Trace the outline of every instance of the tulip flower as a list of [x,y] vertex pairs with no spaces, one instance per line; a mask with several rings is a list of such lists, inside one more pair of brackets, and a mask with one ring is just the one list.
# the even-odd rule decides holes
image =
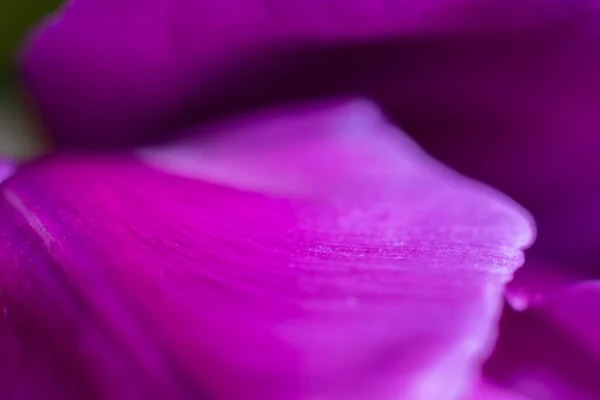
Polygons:
[[[594,48],[600,37],[599,10],[596,0],[320,1],[128,1],[72,0],[29,37],[21,56],[22,81],[46,132],[59,145],[52,153],[22,164],[4,163],[0,208],[2,225],[0,300],[2,306],[0,384],[7,398],[280,400],[495,399],[596,399],[600,391],[596,377],[600,361],[597,330],[599,295],[594,268],[598,261],[597,190],[591,180],[600,169],[597,159],[600,58]],[[497,188],[524,205],[538,221],[539,240],[525,265],[510,282],[536,232],[531,215]],[[449,166],[496,189],[463,176],[426,154],[408,135]]]

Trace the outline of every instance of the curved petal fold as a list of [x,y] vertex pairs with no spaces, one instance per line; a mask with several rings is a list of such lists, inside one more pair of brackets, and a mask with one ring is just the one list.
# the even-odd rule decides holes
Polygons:
[[10,356],[0,359],[2,377],[16,398],[27,397],[44,385],[30,386],[45,370],[62,378],[47,379],[48,392],[56,398],[151,399],[204,398],[229,400],[356,399],[459,399],[478,381],[480,365],[493,347],[505,284],[522,261],[522,250],[532,242],[533,226],[528,214],[504,195],[442,167],[390,124],[371,103],[361,100],[342,101],[263,113],[189,132],[184,142],[117,154],[57,153],[23,166],[1,186],[0,303],[2,310],[2,343]]

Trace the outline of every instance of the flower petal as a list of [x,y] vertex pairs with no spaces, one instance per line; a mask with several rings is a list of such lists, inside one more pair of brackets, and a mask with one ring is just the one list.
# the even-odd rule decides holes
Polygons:
[[13,161],[7,158],[0,157],[0,183],[2,182],[11,176],[14,172],[16,163]]
[[[478,378],[479,365],[491,349],[505,284],[522,261],[521,250],[533,240],[530,217],[513,202],[494,191],[458,175],[429,158],[391,126],[369,103],[352,101],[274,112],[215,126],[189,149],[176,146],[168,150],[144,149],[139,155],[56,154],[23,167],[2,186],[1,204],[5,239],[1,241],[0,300],[9,317],[3,319],[6,329],[19,330],[23,348],[39,342],[61,362],[73,372],[73,380],[97,398],[199,398],[247,400],[336,399],[458,399]],[[26,386],[29,378],[3,369],[13,380]]]
[[508,387],[523,393],[534,400],[556,400],[561,399],[594,400],[600,396],[600,384],[598,380],[598,371],[600,367],[600,338],[597,333],[600,328],[600,281],[591,281],[571,286],[559,291],[539,302],[523,313],[517,313],[507,310],[501,328],[500,341],[487,367],[491,375]]
[[585,281],[589,278],[589,274],[582,268],[567,268],[563,265],[543,260],[535,256],[536,255],[529,251],[526,264],[518,270],[513,279],[507,286],[506,294],[506,298],[509,303],[515,310],[522,311],[533,305],[544,303],[548,297],[552,297],[558,292],[576,283]]
[[600,214],[599,210],[600,190],[595,178],[600,172],[600,165],[596,149],[600,147],[600,117],[597,111],[600,106],[600,55],[596,50],[600,42],[600,13],[597,1],[594,6],[566,22],[515,34],[485,38],[466,37],[424,41],[403,58],[412,61],[402,68],[404,80],[392,80],[381,74],[377,98],[390,109],[403,127],[413,134],[428,151],[458,171],[494,186],[523,204],[535,216],[539,229],[539,237],[533,250],[546,260],[590,272],[588,279],[600,279],[596,267],[600,261]]
[[485,380],[482,380],[475,390],[473,394],[466,400],[531,400],[526,397],[517,393],[511,392],[498,387],[492,383]]
[[[335,59],[335,52],[326,51],[328,68],[308,68],[290,53],[300,49],[319,49],[324,46],[355,45],[423,36],[453,34],[457,32],[534,30],[566,21],[590,11],[591,0],[460,0],[451,2],[439,0],[351,0],[274,0],[229,0],[218,2],[204,0],[150,1],[122,1],[74,0],[69,2],[34,35],[24,52],[23,72],[29,91],[37,102],[43,119],[52,133],[65,142],[110,143],[161,134],[185,122],[183,118],[209,112],[216,100],[233,93],[234,102],[269,97],[274,88],[294,86],[288,91],[294,96],[313,94],[327,88],[337,91],[353,90],[362,78],[386,75],[399,69],[386,63],[371,62],[364,69],[368,53],[352,57],[352,63]],[[292,67],[292,80],[269,71],[273,65]],[[407,61],[402,45],[386,50],[387,55]],[[257,93],[247,93],[249,84],[258,81]],[[316,74],[322,79],[305,79]],[[350,64],[363,65],[357,69]],[[260,78],[253,77],[261,70]]]

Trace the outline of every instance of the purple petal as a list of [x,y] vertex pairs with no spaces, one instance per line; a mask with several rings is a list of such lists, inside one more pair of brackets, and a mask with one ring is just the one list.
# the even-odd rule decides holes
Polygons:
[[[600,115],[597,111],[600,106],[600,55],[596,50],[600,42],[600,17],[597,1],[593,7],[563,22],[526,32],[494,38],[462,38],[425,41],[413,49],[411,55],[404,54],[405,59],[414,59],[404,71],[405,80],[392,87],[388,78],[382,75],[379,92],[387,94],[387,104],[398,109],[395,114],[403,127],[414,135],[434,155],[461,172],[499,188],[525,206],[535,216],[540,232],[534,251],[541,257],[551,262],[578,268],[587,273],[587,279],[600,279],[597,266],[600,261],[600,208],[600,187],[596,183],[600,168],[597,150],[600,146]],[[396,93],[408,93],[400,98]]]
[[478,381],[479,366],[491,349],[505,284],[522,261],[521,250],[532,241],[532,222],[522,209],[499,193],[462,177],[433,161],[396,130],[369,103],[353,101],[274,112],[211,127],[191,148],[143,149],[136,158],[130,155],[57,154],[24,166],[3,185],[0,206],[4,235],[1,241],[0,303],[3,309],[1,345],[12,350],[0,360],[1,382],[9,381],[9,398],[36,398],[36,389],[48,387],[49,398],[202,398],[246,400],[343,399],[456,399]]
[[584,269],[580,268],[567,268],[563,265],[548,261],[541,260],[529,252],[526,264],[516,272],[513,279],[507,286],[506,296],[507,300],[515,310],[522,311],[533,305],[545,302],[548,297],[552,297],[559,291],[574,284],[587,280],[588,276]]
[[547,318],[551,319],[554,323],[564,327],[565,331],[581,345],[587,348],[590,354],[600,361],[600,337],[597,332],[600,332],[600,282],[596,281],[582,283],[568,288],[548,300],[543,306]]
[[506,390],[502,388],[498,387],[492,383],[485,380],[482,380],[467,400],[531,400],[517,393]]
[[597,378],[600,367],[600,337],[598,333],[600,326],[600,281],[590,281],[561,290],[539,302],[523,313],[507,311],[502,323],[499,343],[487,367],[489,373],[505,385],[526,395],[534,400],[557,400],[562,399],[585,400],[594,400],[600,396],[600,383]]
[[[193,118],[231,108],[232,104],[249,104],[285,96],[299,97],[328,91],[343,92],[371,89],[372,78],[385,77],[385,81],[413,82],[415,76],[401,77],[407,70],[398,67],[398,59],[404,65],[421,62],[405,45],[422,36],[454,36],[457,32],[490,31],[501,32],[530,31],[567,22],[590,11],[590,0],[462,0],[449,2],[440,0],[397,0],[391,1],[351,0],[274,0],[228,0],[217,2],[204,0],[148,1],[126,1],[73,0],[47,21],[31,39],[24,51],[22,63],[25,82],[50,132],[64,142],[111,143],[162,134],[186,122],[185,117]],[[358,48],[359,53],[348,55],[350,60],[340,59],[335,49],[327,48],[314,66],[311,53],[326,46]],[[381,45],[390,41],[401,41],[383,51],[385,60],[369,56],[370,51],[360,51],[365,44]],[[453,79],[442,64],[437,64],[425,81],[440,75]],[[410,91],[396,91],[396,97],[414,96]],[[286,69],[285,74],[272,72],[273,67]],[[445,87],[437,86],[432,92],[439,93]]]

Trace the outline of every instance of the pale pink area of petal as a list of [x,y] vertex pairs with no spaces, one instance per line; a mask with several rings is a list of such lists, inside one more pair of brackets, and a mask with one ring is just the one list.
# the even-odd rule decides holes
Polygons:
[[[425,155],[370,104],[361,100],[274,111],[201,130],[201,138],[163,148],[146,148],[133,155],[56,154],[23,167],[2,186],[1,209],[8,227],[2,242],[1,303],[7,311],[3,329],[20,330],[21,348],[39,340],[57,355],[55,372],[72,377],[81,392],[107,399],[204,398],[223,400],[372,400],[460,399],[479,378],[479,369],[495,339],[504,286],[523,259],[521,250],[532,242],[533,228],[529,215],[504,195],[452,172]],[[14,391],[23,390],[24,376],[14,373]]]

